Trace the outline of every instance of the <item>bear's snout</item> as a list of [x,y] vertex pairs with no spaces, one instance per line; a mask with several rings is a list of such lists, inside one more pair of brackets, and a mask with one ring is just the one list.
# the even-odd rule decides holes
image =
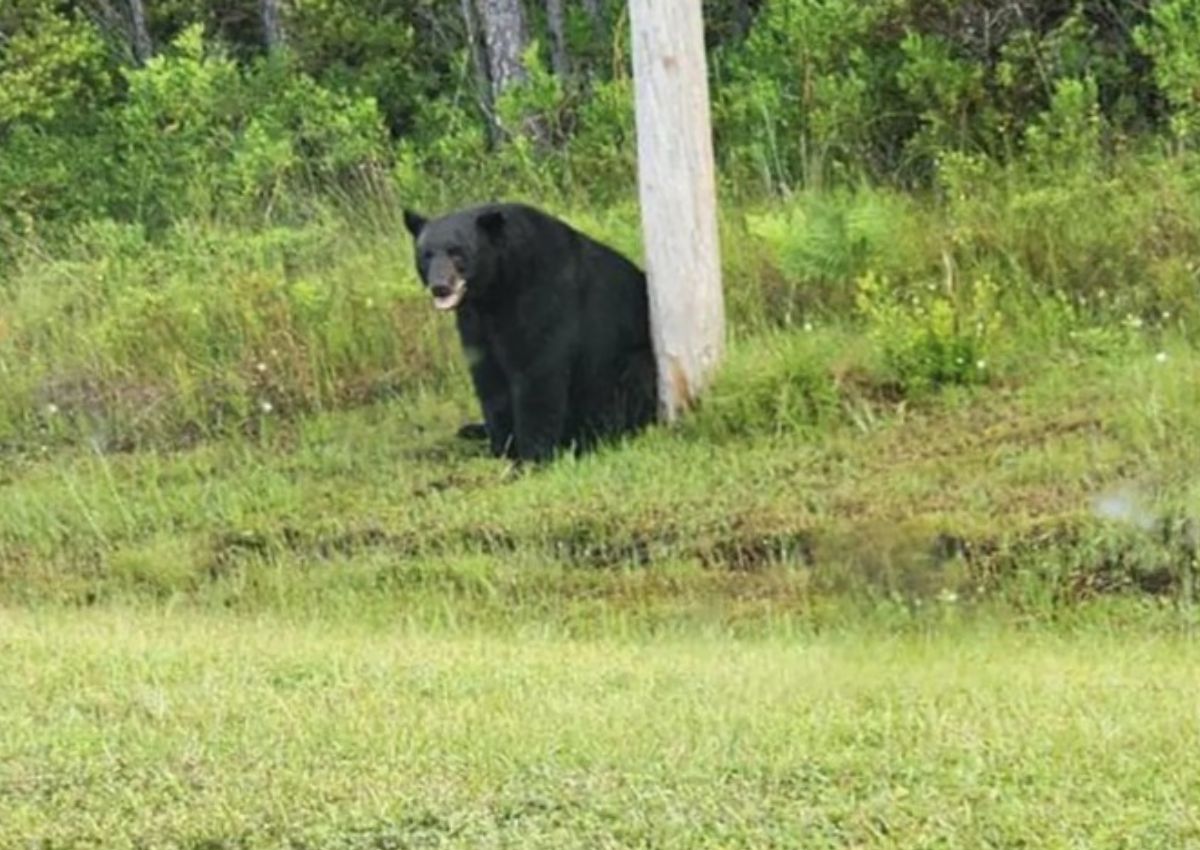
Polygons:
[[439,310],[452,310],[460,304],[466,292],[466,281],[460,276],[455,276],[444,282],[433,283],[430,287],[430,291],[433,297],[435,308]]
[[452,310],[460,304],[465,294],[467,284],[464,273],[456,259],[438,251],[429,262],[423,275],[434,302],[435,308],[439,310]]

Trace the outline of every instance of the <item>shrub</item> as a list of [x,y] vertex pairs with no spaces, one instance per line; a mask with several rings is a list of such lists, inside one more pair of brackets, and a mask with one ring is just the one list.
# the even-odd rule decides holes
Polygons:
[[767,435],[816,429],[839,415],[839,397],[829,360],[830,338],[826,332],[810,331],[805,333],[775,333],[757,337],[752,346],[734,346],[718,377],[705,397],[700,411],[686,424],[690,432],[715,440],[752,435]]
[[1135,44],[1153,60],[1155,81],[1173,109],[1170,124],[1175,138],[1183,145],[1194,145],[1200,138],[1200,51],[1200,8],[1194,0],[1160,0],[1150,6],[1150,21],[1139,26],[1133,33]]
[[905,290],[887,286],[887,281],[870,272],[859,279],[857,302],[859,311],[866,322],[868,335],[877,343],[896,382],[909,394],[919,394],[946,385],[984,383],[989,377],[988,359],[992,343],[1000,329],[1000,317],[996,305],[996,286],[987,278],[981,278],[964,288],[959,286],[949,269],[944,285],[930,284]]

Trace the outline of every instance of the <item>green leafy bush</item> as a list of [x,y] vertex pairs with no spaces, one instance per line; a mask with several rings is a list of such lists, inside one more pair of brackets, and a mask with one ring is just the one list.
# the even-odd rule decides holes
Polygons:
[[[69,224],[96,214],[138,222],[158,231],[188,216],[278,217],[292,211],[288,205],[349,178],[357,168],[387,158],[381,119],[372,100],[328,91],[294,68],[286,56],[272,57],[243,67],[204,40],[199,26],[186,28],[166,51],[150,59],[144,67],[123,69],[125,92],[120,102],[85,121],[60,121],[51,95],[34,122],[28,115],[0,140],[0,210],[10,219]],[[9,113],[24,108],[11,95],[8,102]]]
[[828,423],[839,415],[840,399],[828,353],[832,348],[828,332],[810,331],[802,333],[776,333],[758,337],[753,346],[734,347],[717,380],[705,396],[701,409],[687,426],[692,432],[712,440],[810,430]]
[[1159,0],[1150,7],[1150,21],[1139,26],[1133,33],[1134,41],[1154,62],[1154,80],[1173,108],[1170,124],[1175,138],[1183,144],[1194,145],[1200,137],[1200,5],[1193,0]]
[[818,186],[838,174],[857,174],[880,159],[872,141],[893,131],[896,110],[884,107],[895,87],[887,75],[888,49],[880,43],[878,28],[888,15],[887,4],[865,4],[843,0],[824,3],[778,0],[764,5],[743,48],[723,55],[723,83],[715,93],[714,112],[719,148],[724,148],[737,183],[751,179],[759,190],[773,191],[793,185]]
[[204,44],[199,29],[192,26],[179,36],[170,53],[153,57],[144,68],[127,71],[129,95],[109,127],[117,158],[127,166],[118,173],[126,179],[115,187],[111,205],[118,214],[158,226],[192,215],[266,213],[289,200],[296,191],[332,184],[358,167],[384,156],[382,128],[373,100],[331,93],[291,68],[285,58],[268,58],[246,69]]
[[892,376],[908,394],[917,394],[946,385],[983,383],[989,378],[988,359],[992,345],[1001,328],[1000,315],[997,309],[995,284],[987,278],[978,279],[965,289],[958,286],[952,274],[948,275],[943,287],[933,284],[904,290],[889,286],[886,280],[869,273],[859,279],[857,299],[858,310],[866,322],[867,333],[879,346]]

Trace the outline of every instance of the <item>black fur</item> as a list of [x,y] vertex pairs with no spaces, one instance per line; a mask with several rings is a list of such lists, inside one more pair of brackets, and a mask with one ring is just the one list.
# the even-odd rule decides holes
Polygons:
[[405,210],[405,223],[415,240],[418,274],[440,304],[455,298],[456,287],[465,279],[466,287],[455,308],[457,323],[493,453],[522,460],[544,460],[565,447],[585,448],[604,438],[636,431],[654,419],[657,401],[655,366],[650,335],[645,275],[630,260],[552,217],[524,204],[494,204],[462,210],[431,221]]

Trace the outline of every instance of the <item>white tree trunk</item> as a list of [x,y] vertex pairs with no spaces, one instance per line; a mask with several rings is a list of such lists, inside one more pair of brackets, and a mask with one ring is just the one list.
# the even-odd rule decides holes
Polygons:
[[129,0],[130,20],[132,35],[132,47],[135,59],[139,65],[144,65],[152,56],[152,44],[147,26],[144,3],[140,0]]
[[661,414],[669,423],[691,405],[707,384],[724,353],[724,308],[720,271],[714,166],[704,39],[700,0],[630,0],[633,60],[635,78],[639,189],[650,300],[652,331],[658,369]]
[[480,39],[477,21],[477,11],[473,5],[473,0],[461,0],[461,11],[467,40],[474,69],[480,106],[487,119],[490,141],[495,142],[497,130],[488,72],[488,62],[486,48]]
[[753,11],[748,0],[737,0],[735,8],[735,26],[738,37],[744,37],[749,33],[753,20]]
[[280,0],[260,0],[260,9],[265,45],[268,51],[274,50],[286,42],[280,6]]
[[561,80],[565,80],[570,74],[570,62],[566,34],[566,20],[564,4],[564,0],[546,0],[546,10],[548,27],[551,37],[551,55],[553,71]]
[[493,100],[512,84],[522,82],[526,79],[526,73],[522,60],[522,54],[528,43],[527,31],[520,0],[477,0],[477,6],[483,26],[488,62],[488,71]]

